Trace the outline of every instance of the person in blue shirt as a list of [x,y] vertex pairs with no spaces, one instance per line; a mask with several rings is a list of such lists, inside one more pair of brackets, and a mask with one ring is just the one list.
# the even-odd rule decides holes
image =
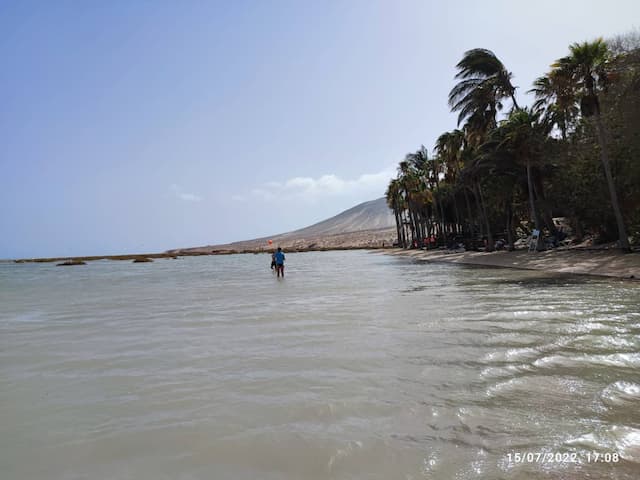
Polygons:
[[283,278],[284,276],[284,266],[285,256],[283,252],[282,251],[281,247],[278,247],[275,256],[276,269],[277,277],[280,277],[281,274]]

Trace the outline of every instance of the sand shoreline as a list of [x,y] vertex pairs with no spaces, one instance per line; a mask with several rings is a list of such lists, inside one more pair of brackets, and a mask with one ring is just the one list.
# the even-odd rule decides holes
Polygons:
[[[214,256],[244,254],[269,254],[274,251],[274,247],[262,247],[242,250],[224,249],[181,249],[158,253],[134,254],[107,255],[87,256],[49,257],[42,257],[11,259],[0,259],[0,262],[15,263],[21,264],[28,263],[48,263],[62,261],[81,261],[88,262],[102,260],[112,260],[117,261],[146,259],[176,259],[180,257]],[[323,251],[358,250],[374,250],[384,248],[377,246],[365,246],[357,245],[355,246],[318,247],[284,248],[289,253],[297,253]]]
[[470,251],[458,253],[448,253],[443,250],[407,250],[397,249],[385,251],[386,254],[412,257],[426,262],[440,262],[508,268],[545,271],[552,273],[591,275],[625,279],[640,280],[640,253],[624,253],[612,250],[591,250],[575,249],[561,249],[538,252],[518,251],[480,252]]
[[[449,253],[444,250],[407,250],[396,248],[373,248],[365,246],[353,246],[349,247],[297,249],[284,249],[290,252],[345,250],[366,250],[376,253],[409,257],[428,262],[439,262],[544,271],[552,273],[602,276],[613,278],[640,280],[640,253],[623,253],[618,250],[600,250],[577,248],[558,249],[540,252],[530,252],[523,250],[514,251],[484,252],[469,251],[458,253]],[[145,257],[153,259],[160,258],[176,258],[182,256],[198,256],[238,254],[258,254],[265,253],[265,249],[256,250],[199,252],[189,251],[176,251],[152,254],[136,254],[107,256],[40,258],[12,260],[16,263],[43,263],[70,259],[88,261],[105,259],[116,260],[133,260]]]

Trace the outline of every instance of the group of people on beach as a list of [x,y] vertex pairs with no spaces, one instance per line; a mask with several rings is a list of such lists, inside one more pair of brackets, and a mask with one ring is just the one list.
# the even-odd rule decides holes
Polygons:
[[271,269],[276,271],[277,277],[284,276],[284,265],[285,257],[284,253],[279,246],[276,251],[272,254]]

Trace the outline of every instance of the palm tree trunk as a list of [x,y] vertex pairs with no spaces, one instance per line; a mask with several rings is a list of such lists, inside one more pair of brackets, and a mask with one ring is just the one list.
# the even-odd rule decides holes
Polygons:
[[529,201],[530,205],[531,215],[534,221],[534,225],[535,229],[540,230],[540,224],[535,206],[533,184],[531,176],[531,170],[530,161],[528,157],[526,161],[526,166],[527,180]]
[[420,242],[424,244],[424,240],[427,236],[426,231],[426,219],[424,215],[424,209],[421,209],[419,213],[419,218]]
[[611,198],[612,205],[617,224],[619,239],[619,244],[622,249],[626,251],[630,251],[630,247],[622,214],[619,206],[617,194],[614,181],[612,176],[608,154],[608,152],[605,141],[604,127],[601,120],[600,114],[596,113],[595,118],[597,129],[597,135],[600,148],[600,155],[603,166]]
[[453,231],[455,235],[457,235],[459,231],[460,220],[459,215],[457,200],[455,192],[454,191],[453,196],[454,215],[455,219],[454,227]]
[[430,221],[428,209],[426,207],[422,212],[423,226],[424,238],[428,238],[429,236],[429,221]]
[[408,212],[405,212],[405,214],[403,218],[403,248],[408,248],[409,242],[409,227]]
[[397,234],[397,239],[398,245],[401,245],[401,223],[399,215],[397,208],[394,208],[394,212],[396,224]]
[[410,224],[411,234],[411,241],[410,248],[412,248],[417,245],[417,238],[416,234],[417,226],[417,219],[415,211],[413,208],[410,208],[409,213]]
[[494,246],[492,234],[488,217],[486,210],[481,188],[479,182],[477,186],[479,195],[482,212],[485,221],[487,232],[487,244],[485,250],[489,252],[494,251]]
[[436,237],[437,236],[439,235],[440,225],[440,218],[438,200],[437,201],[435,194],[433,197],[433,214],[434,220],[436,224],[434,228],[435,232]]
[[442,203],[439,199],[437,202],[437,206],[439,207],[440,213],[440,221],[441,225],[440,226],[442,234],[446,242],[446,222]]
[[467,221],[468,225],[471,235],[473,235],[474,226],[475,222],[473,222],[473,216],[470,203],[468,196],[467,189],[466,187],[463,187],[463,191],[467,210]]
[[540,175],[532,175],[533,186],[534,190],[534,195],[536,199],[539,210],[539,217],[541,214],[541,223],[547,227],[552,235],[557,237],[558,231],[553,221],[552,210],[546,198],[544,191],[544,185]]
[[506,212],[506,224],[507,238],[508,250],[510,251],[514,250],[514,243],[513,226],[512,228],[513,222],[512,195],[507,201]]
[[512,92],[511,97],[513,104],[513,106],[515,110],[519,110],[520,109],[517,102],[515,98],[515,96]]
[[481,238],[483,235],[483,229],[484,217],[479,196],[478,193],[478,189],[474,183],[472,191],[473,193],[477,211],[477,216],[478,220],[477,224],[473,224],[478,226],[478,233]]

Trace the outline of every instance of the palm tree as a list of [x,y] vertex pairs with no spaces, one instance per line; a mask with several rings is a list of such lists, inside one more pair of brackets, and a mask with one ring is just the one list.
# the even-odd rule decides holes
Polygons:
[[397,179],[392,179],[385,193],[387,204],[394,214],[397,232],[397,241],[399,245],[404,245],[402,237],[401,211],[402,201],[400,190],[400,185]]
[[459,174],[462,167],[462,163],[461,159],[463,147],[465,142],[464,132],[457,129],[450,132],[446,132],[439,136],[434,149],[436,153],[436,159],[438,159],[444,174],[444,180],[446,184],[445,189],[448,198],[454,209],[455,224],[454,225],[454,232],[457,233],[461,224],[457,198],[462,189],[458,181]]
[[424,172],[426,171],[429,160],[427,149],[422,145],[415,153],[407,154],[405,159],[409,162],[411,167],[415,170],[420,172]]
[[552,66],[555,71],[572,79],[573,86],[577,96],[580,100],[580,107],[582,115],[587,118],[593,118],[595,122],[601,160],[604,169],[618,230],[620,248],[629,252],[630,248],[623,217],[620,208],[616,189],[611,170],[606,138],[605,130],[600,113],[600,105],[598,93],[606,88],[608,79],[607,70],[609,55],[609,50],[606,43],[600,38],[592,42],[575,43],[570,46],[570,55],[557,60]]
[[[468,184],[475,199],[479,216],[481,220],[480,226],[484,223],[486,229],[487,251],[492,251],[494,246],[491,226],[488,215],[481,184],[483,177],[486,177],[487,169],[482,155],[478,154],[477,149],[470,148],[465,151],[468,160],[465,164],[465,167],[461,173],[461,182]],[[482,228],[480,233],[482,236]]]
[[456,67],[459,71],[454,78],[461,80],[454,86],[449,95],[449,103],[452,111],[459,111],[458,126],[464,120],[475,115],[476,122],[482,117],[486,122],[495,121],[495,113],[502,108],[502,99],[510,98],[515,109],[519,109],[515,96],[515,88],[511,82],[512,75],[494,53],[486,49],[477,48],[467,51]]
[[514,203],[522,175],[521,166],[514,162],[514,153],[506,137],[506,129],[502,127],[494,130],[488,139],[480,148],[475,163],[475,167],[484,171],[483,177],[489,181],[489,190],[492,194],[494,207],[504,212],[505,226],[508,250],[514,250],[515,229],[514,218]]
[[435,149],[438,156],[443,160],[445,173],[445,179],[453,184],[456,180],[461,168],[461,152],[464,145],[464,133],[457,129],[450,132],[446,132],[439,136],[436,142]]
[[525,108],[518,110],[512,112],[508,119],[501,124],[500,128],[502,140],[496,149],[506,148],[510,150],[517,159],[525,163],[531,217],[534,221],[535,228],[539,230],[541,226],[537,210],[535,205],[534,192],[531,169],[531,164],[538,157],[543,137],[542,132],[538,123],[538,115]]
[[571,79],[566,73],[561,70],[555,70],[533,81],[534,88],[526,92],[535,94],[536,100],[533,105],[533,110],[541,115],[552,129],[554,125],[559,128],[563,140],[567,140],[567,133],[578,113],[576,106],[575,94]]

